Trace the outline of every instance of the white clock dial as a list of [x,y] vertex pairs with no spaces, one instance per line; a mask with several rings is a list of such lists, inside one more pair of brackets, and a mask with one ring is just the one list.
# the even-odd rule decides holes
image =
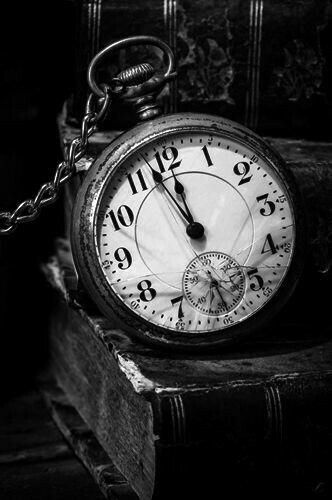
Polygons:
[[120,301],[134,314],[152,325],[183,334],[208,333],[225,330],[248,319],[264,306],[275,294],[286,276],[292,257],[294,245],[294,216],[288,191],[282,179],[273,167],[257,152],[235,140],[211,133],[183,131],[151,141],[126,158],[110,175],[98,207],[98,215],[95,219],[95,241],[101,266],[108,285]]

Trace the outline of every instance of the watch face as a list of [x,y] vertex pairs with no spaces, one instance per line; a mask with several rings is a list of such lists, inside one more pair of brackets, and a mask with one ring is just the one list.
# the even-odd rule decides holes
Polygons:
[[172,338],[185,342],[197,338],[207,343],[215,338],[229,338],[229,333],[248,323],[271,303],[285,280],[294,254],[296,229],[294,206],[288,184],[276,165],[267,158],[266,153],[233,135],[191,127],[171,130],[137,145],[112,168],[112,155],[104,157],[98,167],[108,168],[107,179],[94,197],[93,220],[93,247],[95,251],[94,265],[98,268],[99,279],[111,300],[110,308],[116,315],[118,307],[121,319],[129,325],[136,324],[155,340],[161,337],[172,343]]

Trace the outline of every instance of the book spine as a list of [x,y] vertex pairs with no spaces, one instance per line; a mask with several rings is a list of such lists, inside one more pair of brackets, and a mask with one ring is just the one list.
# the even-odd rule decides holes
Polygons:
[[[76,79],[72,112],[77,119],[81,116],[87,91],[85,74],[90,60],[98,50],[116,39],[141,34],[157,36],[168,42],[176,55],[178,74],[177,82],[171,84],[169,93],[164,98],[165,112],[183,111],[208,112],[234,119],[261,133],[282,136],[304,135],[318,138],[331,137],[329,122],[332,112],[331,78],[332,57],[329,48],[331,44],[331,32],[328,28],[332,15],[328,0],[302,0],[295,2],[288,0],[208,0],[203,2],[199,0],[143,0],[135,4],[127,0],[82,0],[78,2],[80,8],[76,62]],[[99,74],[107,79],[130,61],[122,54],[105,62]],[[107,126],[119,127],[115,110]],[[130,123],[129,113],[121,122],[124,126]],[[134,62],[140,53],[133,50]]]
[[[76,27],[77,37],[77,48],[75,65],[76,69],[73,97],[69,110],[70,112],[69,121],[79,122],[82,118],[88,91],[86,75],[88,66],[92,58],[100,49],[118,39],[143,34],[157,37],[167,40],[164,12],[165,7],[163,0],[141,0],[135,3],[129,0],[77,0],[77,15],[78,23]],[[106,83],[122,69],[128,66],[137,64],[137,58],[144,58],[147,50],[141,47],[126,51],[121,51],[110,56],[97,69],[97,79]],[[131,108],[122,103],[120,107],[116,101],[112,103],[111,129],[124,129],[134,124]],[[160,53],[158,52],[149,60],[156,67],[161,65]],[[105,128],[109,127],[109,122],[105,121]]]
[[119,471],[124,474],[134,490],[145,495],[145,499],[151,498],[154,479],[154,441],[146,442],[145,436],[151,434],[152,410],[145,400],[133,391],[128,381],[119,368],[112,354],[112,346],[108,347],[96,334],[87,315],[81,310],[75,311],[60,300],[51,319],[50,346],[51,358],[50,363],[52,372],[57,382],[94,434]]
[[[216,492],[228,499],[251,493],[257,498],[275,498],[286,493],[293,494],[295,498],[310,498],[317,492],[331,492],[329,455],[332,443],[331,420],[332,372],[323,374],[318,373],[296,374],[271,378],[264,382],[247,381],[227,384],[221,388],[202,391],[196,390],[154,397],[153,402],[155,427],[154,432],[159,438],[156,442],[156,498],[183,498],[190,493],[205,498],[215,498]],[[182,491],[174,488],[175,483],[185,485]]]

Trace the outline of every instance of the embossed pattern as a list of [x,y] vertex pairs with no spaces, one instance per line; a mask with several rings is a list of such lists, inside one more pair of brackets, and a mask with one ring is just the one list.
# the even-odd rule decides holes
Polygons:
[[[288,0],[205,0],[141,0],[137,6],[127,0],[80,0],[81,7],[77,61],[77,75],[73,113],[77,118],[81,112],[85,89],[85,70],[93,53],[114,39],[140,34],[158,36],[168,43],[177,55],[178,79],[170,84],[169,91],[163,94],[164,112],[186,111],[211,113],[233,119],[263,134],[282,136],[302,136],[316,138],[329,138],[331,134],[329,124],[332,112],[330,87],[332,61],[331,50],[331,12],[328,1],[301,0],[296,2]],[[109,61],[101,72],[101,78],[105,81],[127,65],[151,61],[158,68],[162,63],[157,52],[149,56],[141,49],[129,55],[121,54],[117,60]],[[129,109],[127,113],[115,113],[106,127],[125,128],[131,124]]]

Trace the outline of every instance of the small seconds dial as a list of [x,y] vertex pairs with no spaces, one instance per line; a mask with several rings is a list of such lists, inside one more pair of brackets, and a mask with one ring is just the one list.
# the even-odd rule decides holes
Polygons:
[[294,247],[294,216],[287,188],[279,174],[259,152],[234,139],[207,132],[184,131],[168,133],[137,148],[112,171],[99,202],[95,224],[95,239],[100,266],[104,276],[118,303],[124,305],[130,315],[163,330],[192,334],[211,334],[225,330],[250,318],[274,297],[287,274]]
[[204,314],[218,316],[228,313],[238,305],[243,298],[245,283],[245,279],[244,274],[241,268],[234,259],[220,252],[208,252],[195,257],[186,268],[183,278],[183,289],[185,298],[195,309]]

